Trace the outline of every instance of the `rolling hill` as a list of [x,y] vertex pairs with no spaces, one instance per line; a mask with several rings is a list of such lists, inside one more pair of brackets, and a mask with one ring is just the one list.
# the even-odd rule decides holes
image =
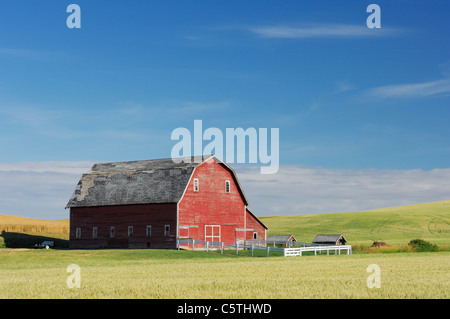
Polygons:
[[316,234],[343,234],[350,244],[370,245],[374,241],[383,241],[389,244],[398,245],[406,245],[411,239],[420,238],[431,241],[440,246],[450,246],[450,200],[436,202],[379,209],[357,212],[283,216],[265,217],[259,218],[269,227],[268,234],[293,234],[298,241],[311,242]]

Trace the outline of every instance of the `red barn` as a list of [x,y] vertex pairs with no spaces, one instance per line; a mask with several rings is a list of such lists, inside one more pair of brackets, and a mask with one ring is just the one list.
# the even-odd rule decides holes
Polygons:
[[267,227],[247,208],[248,202],[240,185],[234,170],[216,156],[212,155],[208,157],[192,157],[188,163],[176,163],[171,159],[166,159],[95,164],[90,171],[82,176],[66,208],[70,208],[70,248],[176,248],[177,238],[191,238],[196,240],[217,241],[232,243],[252,239],[260,239],[265,240]]

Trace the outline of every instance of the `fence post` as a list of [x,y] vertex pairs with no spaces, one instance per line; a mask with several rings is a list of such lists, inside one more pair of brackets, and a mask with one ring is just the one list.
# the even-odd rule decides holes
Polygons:
[[254,245],[251,245],[251,255],[253,258],[253,253]]
[[236,255],[238,255],[238,249],[239,245],[240,244],[236,243]]
[[193,238],[192,241],[192,250],[194,251],[195,240]]
[[206,251],[209,252],[209,243],[207,240],[206,245]]
[[225,243],[221,242],[221,254],[223,254],[223,250],[224,244]]
[[268,247],[266,248],[267,252],[267,257],[269,257],[269,255],[270,247]]

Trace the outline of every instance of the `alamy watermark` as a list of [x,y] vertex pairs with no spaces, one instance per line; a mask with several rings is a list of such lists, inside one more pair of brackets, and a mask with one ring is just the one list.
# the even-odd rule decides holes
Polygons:
[[68,277],[66,281],[67,286],[69,289],[76,288],[80,288],[81,286],[81,267],[75,264],[72,264],[67,267],[66,271],[71,274]]
[[368,276],[366,283],[368,288],[372,289],[375,288],[381,288],[381,269],[379,265],[375,264],[371,264],[367,267],[366,271],[372,274]]
[[[194,120],[194,129],[192,135],[189,129],[182,127],[177,128],[172,131],[171,140],[180,141],[174,145],[171,152],[171,157],[174,162],[178,163],[195,160],[192,156],[199,155],[207,155],[214,154],[228,163],[249,163],[253,164],[260,163],[269,165],[260,167],[260,174],[274,174],[278,172],[279,164],[279,128],[270,128],[270,142],[267,128],[261,128],[257,129],[252,127],[246,129],[240,128],[226,128],[225,136],[220,128],[210,127],[203,131],[203,124],[202,120]],[[210,141],[204,146],[203,141]],[[224,150],[226,154],[224,159]],[[248,156],[248,162],[245,160]]]

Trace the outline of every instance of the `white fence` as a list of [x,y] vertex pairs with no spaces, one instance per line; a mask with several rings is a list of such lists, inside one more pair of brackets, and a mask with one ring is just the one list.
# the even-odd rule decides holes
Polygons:
[[336,245],[326,246],[322,245],[320,246],[313,246],[297,248],[285,248],[283,252],[283,256],[302,256],[303,251],[304,252],[308,252],[314,251],[314,255],[317,255],[317,252],[321,253],[326,250],[328,256],[330,252],[330,251],[340,255],[341,251],[345,251],[347,255],[351,254],[352,253],[352,249],[351,245]]
[[[314,251],[314,255],[317,255],[317,252],[321,253],[325,250],[329,256],[330,251],[340,255],[342,250],[346,251],[347,255],[352,253],[352,249],[351,245],[319,245],[308,243],[291,242],[291,244],[296,243],[303,247],[289,248],[283,248],[267,245],[264,246],[260,245],[256,245],[250,241],[243,243],[244,244],[234,243],[214,242],[189,239],[179,239],[177,243],[178,250],[182,246],[187,246],[188,249],[197,250],[195,249],[205,250],[208,252],[211,250],[220,250],[223,255],[224,249],[236,249],[236,255],[238,255],[240,249],[244,249],[251,250],[251,256],[253,256],[255,250],[260,250],[265,251],[268,258],[270,253],[274,251],[278,252],[282,252],[284,257],[293,256],[302,256],[302,252],[310,252]],[[285,242],[280,244],[286,244]]]

